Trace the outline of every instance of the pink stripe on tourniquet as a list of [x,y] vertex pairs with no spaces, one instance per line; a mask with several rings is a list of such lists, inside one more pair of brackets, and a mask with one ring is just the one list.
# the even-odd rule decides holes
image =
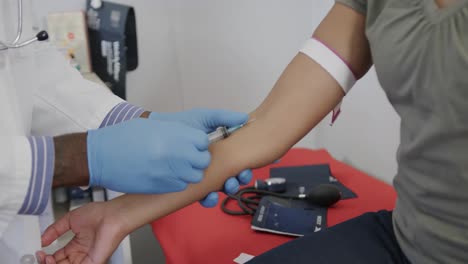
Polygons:
[[311,38],[316,40],[326,47],[331,51],[344,62],[352,73],[356,80],[357,80],[357,75],[353,70],[348,62],[339,54],[332,48],[316,37],[313,37]]

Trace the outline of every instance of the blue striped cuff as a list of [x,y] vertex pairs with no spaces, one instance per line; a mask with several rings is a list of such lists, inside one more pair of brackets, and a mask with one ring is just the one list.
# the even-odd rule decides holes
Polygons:
[[54,165],[55,151],[52,137],[29,137],[28,139],[31,147],[32,159],[32,170],[28,190],[23,204],[18,213],[18,214],[33,215],[40,215],[46,208],[50,194],[54,170]]
[[100,126],[100,128],[101,128],[114,125],[131,119],[140,117],[141,115],[144,111],[142,108],[135,106],[126,102],[122,102],[114,107],[108,114],[103,121]]

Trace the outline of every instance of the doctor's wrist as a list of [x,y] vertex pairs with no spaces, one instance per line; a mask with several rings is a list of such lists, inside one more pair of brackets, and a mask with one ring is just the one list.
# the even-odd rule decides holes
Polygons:
[[140,118],[149,118],[149,117],[151,113],[152,112],[146,111],[144,112],[140,115]]
[[52,187],[73,186],[87,186],[89,182],[89,174],[87,156],[87,133],[80,133],[78,134],[73,134],[55,137],[54,139],[55,153],[55,159],[53,183]]

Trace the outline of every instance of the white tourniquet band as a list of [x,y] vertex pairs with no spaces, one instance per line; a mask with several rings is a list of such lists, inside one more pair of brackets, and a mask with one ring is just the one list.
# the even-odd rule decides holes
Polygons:
[[347,93],[353,87],[357,80],[353,73],[347,64],[332,50],[320,41],[316,39],[312,38],[307,41],[304,46],[300,51],[302,53],[306,55],[315,61],[325,69],[339,84],[345,93]]
[[[354,74],[346,62],[335,52],[333,50],[317,39],[312,38],[308,40],[300,51],[302,53],[306,55],[312,59],[316,62],[332,76],[338,83],[344,92],[346,95],[352,87],[353,87],[357,80]],[[332,121],[332,125],[340,113],[340,104],[338,104],[333,112]]]

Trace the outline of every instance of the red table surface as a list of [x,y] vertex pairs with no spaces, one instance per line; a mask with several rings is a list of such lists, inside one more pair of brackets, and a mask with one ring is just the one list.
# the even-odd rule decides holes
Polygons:
[[[250,227],[251,216],[232,216],[224,214],[219,207],[208,209],[202,207],[197,203],[181,210],[152,223],[153,231],[160,242],[168,264],[231,263],[241,252],[256,256],[293,239],[290,237],[253,231]],[[343,200],[328,210],[328,226],[332,226],[360,215],[366,212],[382,210],[383,209],[391,210],[395,207],[396,193],[391,186],[333,158],[326,150],[291,149],[278,163],[259,169],[254,170],[254,179],[265,179],[269,177],[269,169],[276,167],[309,165],[329,163],[333,176],[357,194],[359,198]],[[220,200],[224,199],[226,195],[222,194]]]

